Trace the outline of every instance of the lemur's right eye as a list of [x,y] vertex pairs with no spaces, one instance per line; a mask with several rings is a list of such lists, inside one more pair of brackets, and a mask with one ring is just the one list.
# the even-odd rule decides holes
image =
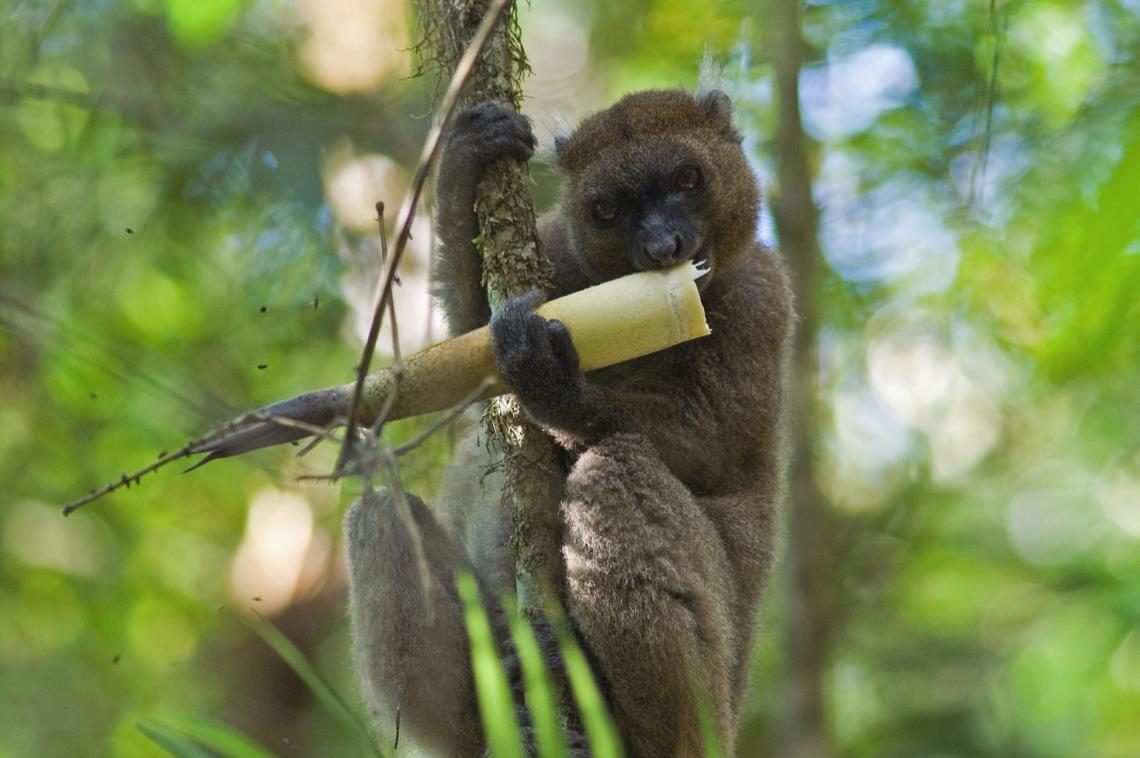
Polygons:
[[677,171],[674,177],[674,185],[679,189],[687,192],[697,189],[701,184],[702,180],[702,176],[700,171],[697,167],[689,165],[683,167]]
[[598,199],[592,205],[592,211],[596,219],[602,222],[612,222],[619,216],[620,209],[616,202],[606,199]]

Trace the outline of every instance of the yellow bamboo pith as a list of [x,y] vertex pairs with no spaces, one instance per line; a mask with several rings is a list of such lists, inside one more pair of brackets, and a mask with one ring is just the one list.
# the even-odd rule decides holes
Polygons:
[[[585,289],[541,305],[536,312],[549,319],[558,319],[566,325],[579,355],[581,370],[589,371],[621,363],[710,334],[695,280],[707,272],[689,261],[667,269],[636,273]],[[404,360],[398,389],[388,417],[394,419],[448,409],[470,394],[488,376],[495,380],[486,398],[508,391],[495,369],[489,329],[485,327],[428,348]],[[385,399],[396,384],[394,371],[387,369],[369,375],[365,388],[366,416],[375,416],[385,405]]]
[[710,333],[695,282],[704,272],[690,261],[668,269],[633,274],[579,291],[541,306],[537,312],[548,319],[558,319],[567,326],[579,355],[582,371],[589,371],[634,359]]

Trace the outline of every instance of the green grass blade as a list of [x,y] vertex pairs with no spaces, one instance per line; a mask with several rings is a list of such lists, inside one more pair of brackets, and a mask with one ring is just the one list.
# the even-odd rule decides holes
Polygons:
[[217,754],[230,758],[274,758],[273,754],[245,735],[228,725],[196,715],[171,713],[160,715],[149,723],[169,730],[193,741]]
[[607,709],[604,699],[599,691],[586,658],[564,619],[548,610],[556,630],[570,686],[595,758],[620,758],[624,754],[621,739]]
[[360,749],[373,756],[383,755],[372,739],[365,721],[360,716],[327,682],[315,669],[300,650],[275,626],[260,616],[242,615],[244,620],[290,667],[313,693],[326,711],[343,727]]
[[531,716],[538,754],[544,758],[568,758],[569,753],[561,726],[559,712],[551,685],[550,676],[531,626],[509,599],[504,599],[504,605],[510,619],[512,636],[521,663],[526,703]]
[[177,758],[215,758],[213,754],[187,737],[176,732],[168,727],[150,720],[137,722],[136,726],[140,732],[157,745]]
[[477,695],[488,746],[492,755],[498,758],[522,758],[523,754],[518,724],[514,712],[514,705],[506,675],[503,669],[487,615],[481,601],[476,581],[470,572],[461,572],[456,575],[456,584],[465,607],[466,624],[471,646],[471,655]]

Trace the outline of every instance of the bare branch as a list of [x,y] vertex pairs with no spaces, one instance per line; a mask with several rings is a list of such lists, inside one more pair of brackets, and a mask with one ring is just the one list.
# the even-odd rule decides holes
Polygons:
[[[373,434],[378,436],[381,429],[386,422],[397,397],[403,377],[397,318],[393,296],[389,295],[388,300],[394,362],[393,369],[395,376],[391,391],[387,396],[384,404],[377,416],[372,428]],[[383,215],[384,208],[383,203],[377,203],[382,264],[386,264],[389,256],[387,232],[384,222]],[[398,277],[395,282],[399,282]]]
[[379,461],[385,473],[385,478],[388,490],[391,494],[398,515],[411,542],[422,594],[427,600],[427,612],[430,622],[434,612],[430,589],[431,583],[430,571],[424,548],[422,535],[413,515],[394,455],[389,450],[380,449]]
[[[396,310],[393,296],[389,293],[387,298],[392,337],[392,349],[395,363],[401,362],[401,354]],[[384,221],[384,202],[377,202],[376,205],[381,257],[382,265],[387,263],[389,250],[388,243],[387,230]],[[394,284],[400,284],[398,276],[394,280]]]
[[68,516],[76,510],[98,499],[119,489],[129,488],[132,482],[137,485],[142,476],[153,472],[173,461],[193,454],[193,442],[172,453],[162,455],[153,463],[136,471],[130,475],[122,474],[120,478],[101,487],[93,490],[86,495],[67,504],[63,508],[63,515]]
[[[224,438],[249,424],[258,422],[301,432],[298,437],[315,435],[320,439],[334,439],[331,428],[314,425],[291,418],[257,411],[245,414],[199,438],[192,440],[172,453],[164,453],[154,462],[129,474],[123,473],[120,478],[90,492],[86,495],[65,505],[62,514],[67,517],[76,510],[104,496],[121,489],[128,489],[132,484],[139,485],[142,476],[154,472],[172,462],[200,452],[217,440]],[[186,473],[195,469],[212,459],[208,456],[188,468]]]
[[1004,43],[1004,26],[999,16],[995,0],[990,0],[989,9],[990,30],[993,37],[993,49],[990,75],[985,94],[985,103],[986,113],[982,130],[982,144],[979,150],[979,156],[972,168],[970,179],[969,193],[971,205],[979,206],[984,199],[985,184],[992,139],[994,110],[998,96],[998,77],[1001,60],[1001,54]]

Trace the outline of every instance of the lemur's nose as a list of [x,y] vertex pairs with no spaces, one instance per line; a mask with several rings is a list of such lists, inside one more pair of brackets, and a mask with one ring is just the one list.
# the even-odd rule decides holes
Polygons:
[[639,241],[645,264],[650,267],[655,266],[668,266],[682,259],[685,253],[684,246],[684,241],[680,233],[669,231],[661,231],[659,232],[640,235]]
[[673,262],[682,245],[680,235],[666,235],[655,235],[651,238],[642,242],[642,250],[650,260],[660,264],[668,264]]

